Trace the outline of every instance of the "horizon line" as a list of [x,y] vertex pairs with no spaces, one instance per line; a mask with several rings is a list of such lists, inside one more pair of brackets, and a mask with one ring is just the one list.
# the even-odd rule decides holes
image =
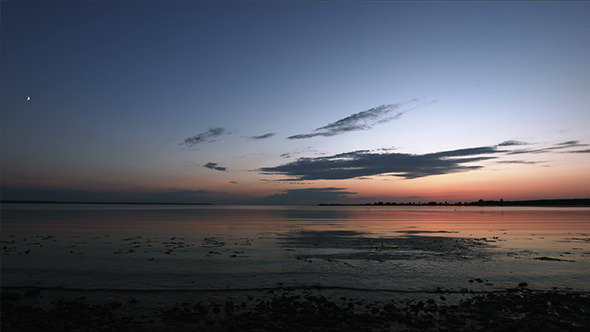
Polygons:
[[[482,199],[475,201],[460,201],[450,203],[446,201],[442,202],[433,201],[427,202],[409,202],[405,203],[393,202],[383,202],[383,201],[368,203],[329,203],[303,204],[313,206],[410,206],[550,206],[565,207],[569,206],[576,207],[590,207],[590,198],[554,198],[551,199],[513,200],[486,200]],[[0,204],[80,204],[103,205],[197,205],[201,206],[205,205],[210,206],[218,204],[207,202],[148,202],[126,201],[62,201],[40,200],[0,200]],[[229,203],[224,205],[278,205],[276,204],[261,204],[245,203],[241,204]],[[290,205],[288,204],[278,204],[281,205]]]

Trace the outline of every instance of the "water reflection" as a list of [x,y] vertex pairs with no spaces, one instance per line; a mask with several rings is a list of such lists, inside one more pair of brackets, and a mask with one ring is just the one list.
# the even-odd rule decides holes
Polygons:
[[524,280],[535,287],[546,288],[558,285],[588,289],[590,265],[590,209],[471,208],[329,207],[240,206],[105,206],[87,205],[6,206],[2,205],[2,281],[7,284],[46,285],[134,288],[137,284],[176,288],[194,287],[219,289],[230,287],[272,286],[279,282],[292,285],[315,284],[377,288],[403,288],[434,289],[439,285],[464,288],[467,281],[476,277],[494,282],[473,286],[505,288]]
[[344,209],[334,209],[312,208],[288,208],[286,209],[282,209],[272,210],[272,214],[280,220],[290,221],[307,220],[315,220],[319,219],[328,220],[337,220],[341,221],[346,220],[353,220],[357,214],[353,211]]
[[[497,247],[484,239],[463,238],[457,237],[413,235],[414,233],[391,237],[384,237],[362,232],[352,231],[294,231],[280,238],[280,243],[285,247],[324,249],[341,249],[336,251],[330,251],[310,252],[304,256],[305,260],[312,257],[330,260],[337,259],[342,260],[361,259],[387,261],[404,259],[411,260],[424,259],[441,261],[456,260],[479,259],[490,258],[494,253],[486,249]],[[431,233],[447,233],[444,231],[437,231]]]

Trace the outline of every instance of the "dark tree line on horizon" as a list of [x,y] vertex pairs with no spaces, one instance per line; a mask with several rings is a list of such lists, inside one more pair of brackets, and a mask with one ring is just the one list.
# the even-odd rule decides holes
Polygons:
[[407,203],[385,202],[364,203],[356,204],[318,204],[321,206],[542,206],[565,207],[585,207],[590,206],[590,198],[584,199],[551,199],[533,200],[511,201],[504,201],[503,199],[497,200],[485,200],[481,199],[473,202],[455,202],[457,203],[439,202],[433,201],[425,203],[419,202],[418,203],[412,202]]
[[[473,202],[454,202],[456,203],[430,201],[432,202],[412,202],[404,203],[390,202],[356,203],[321,203],[316,205],[321,206],[521,206],[574,207],[590,207],[590,198],[584,198],[582,199],[552,199],[530,200],[513,201],[495,200],[485,200],[481,199]],[[97,204],[106,205],[110,204],[129,205],[216,205],[212,203],[180,203],[158,202],[112,202],[58,201],[16,200],[0,200],[2,204],[8,203],[35,204]]]

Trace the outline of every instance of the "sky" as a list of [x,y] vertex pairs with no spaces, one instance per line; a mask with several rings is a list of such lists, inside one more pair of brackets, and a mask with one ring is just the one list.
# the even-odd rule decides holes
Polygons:
[[182,2],[70,2],[2,1],[0,28],[1,199],[12,200],[160,202],[203,202],[219,204],[292,204],[445,201],[590,198],[590,1],[536,2],[408,2],[402,1],[352,2]]

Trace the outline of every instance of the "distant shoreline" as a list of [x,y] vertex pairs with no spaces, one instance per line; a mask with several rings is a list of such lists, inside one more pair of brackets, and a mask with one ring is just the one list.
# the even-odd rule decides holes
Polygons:
[[[590,198],[581,198],[579,199],[551,199],[529,200],[515,201],[493,200],[482,200],[470,202],[458,202],[454,203],[442,202],[426,202],[428,203],[416,202],[403,203],[391,202],[357,203],[321,203],[316,206],[397,206],[408,207],[431,206],[452,206],[457,207],[466,206],[489,207],[524,207],[528,206],[533,207],[590,207]],[[56,201],[34,200],[1,200],[0,204],[74,204],[81,205],[85,204],[92,205],[155,205],[178,206],[211,206],[217,204],[204,202],[187,203],[177,202],[105,202],[90,201],[88,202],[80,201]]]
[[590,207],[590,198],[585,198],[583,199],[549,199],[533,200],[511,201],[507,201],[501,200],[497,201],[491,200],[482,200],[471,202],[460,202],[456,203],[440,202],[416,203],[406,203],[384,202],[349,204],[317,204],[320,206],[478,206],[485,207],[490,206],[505,207],[518,206],[525,207],[523,206],[542,207]]
[[103,205],[215,205],[212,203],[176,203],[154,202],[90,202],[68,201],[47,201],[39,200],[41,201],[27,200],[1,200],[0,204],[16,203],[19,204],[80,204]]

